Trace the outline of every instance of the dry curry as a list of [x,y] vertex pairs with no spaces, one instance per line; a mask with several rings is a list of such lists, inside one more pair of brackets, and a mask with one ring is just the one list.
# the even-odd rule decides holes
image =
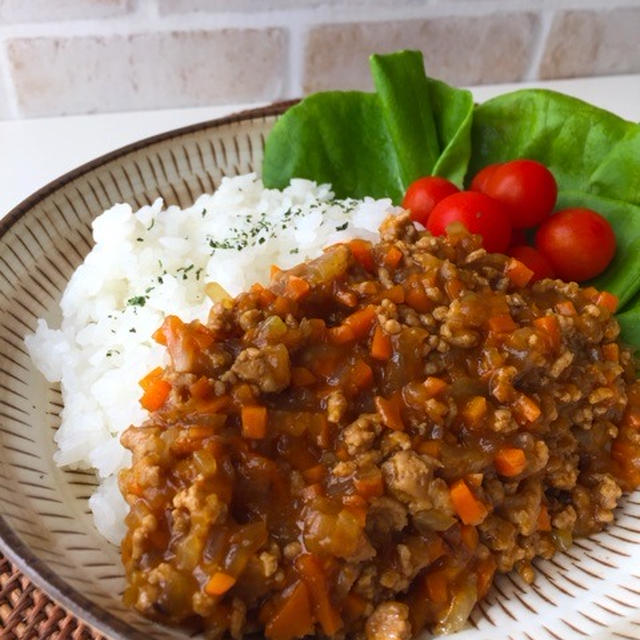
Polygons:
[[290,640],[310,634],[378,640],[407,640],[425,627],[444,634],[462,628],[476,602],[487,593],[495,573],[516,569],[527,582],[534,578],[531,560],[565,549],[574,537],[597,532],[609,523],[622,492],[640,485],[640,394],[631,353],[617,342],[614,298],[605,292],[547,279],[528,286],[531,272],[516,260],[482,250],[479,238],[458,229],[439,239],[417,231],[405,214],[385,221],[378,245],[358,240],[328,248],[320,258],[286,271],[274,270],[270,284],[215,303],[206,324],[168,317],[154,337],[168,348],[170,365],[150,373],[142,382],[149,420],[123,434],[123,443],[134,453],[131,467],[121,473],[120,486],[130,506],[122,552],[127,577],[126,602],[144,614],[164,622],[204,628],[210,638],[261,631],[271,640]]

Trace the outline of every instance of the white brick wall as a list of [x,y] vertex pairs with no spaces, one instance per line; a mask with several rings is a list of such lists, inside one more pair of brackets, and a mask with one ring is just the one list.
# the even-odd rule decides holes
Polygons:
[[326,88],[368,88],[367,54],[407,47],[423,49],[428,73],[459,84],[504,82],[528,79],[640,72],[640,0],[265,0],[0,0],[0,118],[9,118],[134,109],[276,100]]

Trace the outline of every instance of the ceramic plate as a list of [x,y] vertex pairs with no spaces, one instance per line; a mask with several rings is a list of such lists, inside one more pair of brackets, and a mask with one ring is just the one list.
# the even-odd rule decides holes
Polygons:
[[[171,132],[137,143],[85,165],[45,187],[8,214],[0,224],[0,493],[0,549],[40,587],[82,619],[113,639],[186,638],[183,632],[154,625],[124,608],[120,600],[124,582],[118,549],[103,540],[93,526],[87,500],[97,483],[91,473],[56,469],[52,461],[53,439],[62,403],[59,386],[47,384],[31,363],[23,343],[25,334],[33,331],[40,316],[55,324],[59,319],[57,304],[71,274],[91,248],[91,221],[112,203],[125,201],[137,208],[162,196],[166,203],[187,207],[202,193],[214,191],[223,176],[260,170],[264,140],[275,120],[287,105],[277,105]],[[614,525],[600,535],[577,541],[568,553],[559,554],[551,561],[538,562],[536,583],[527,586],[515,575],[500,576],[487,598],[476,607],[468,629],[455,636],[460,639],[562,640],[586,638],[640,639],[640,500],[634,495],[625,498]]]

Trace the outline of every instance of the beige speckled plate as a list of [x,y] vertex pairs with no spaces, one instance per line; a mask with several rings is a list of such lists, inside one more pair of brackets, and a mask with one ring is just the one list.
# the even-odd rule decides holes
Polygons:
[[[200,194],[214,190],[224,175],[235,175],[259,169],[265,137],[284,104],[166,133],[130,146],[81,167],[34,194],[1,221],[0,230],[0,547],[33,581],[79,617],[112,638],[182,638],[184,633],[149,623],[124,608],[119,597],[124,583],[118,550],[103,540],[94,528],[86,502],[96,483],[91,473],[58,470],[52,462],[53,438],[62,404],[58,386],[48,385],[31,364],[23,343],[24,334],[34,330],[37,317],[57,320],[57,303],[69,277],[91,247],[91,220],[114,202],[125,201],[138,208],[160,196],[185,208]],[[578,541],[568,553],[560,554],[551,562],[539,562],[536,583],[527,587],[516,575],[501,576],[485,601],[475,609],[469,629],[455,636],[461,640],[506,638],[527,640],[597,638],[640,639],[640,498],[628,496],[614,526],[598,536]]]

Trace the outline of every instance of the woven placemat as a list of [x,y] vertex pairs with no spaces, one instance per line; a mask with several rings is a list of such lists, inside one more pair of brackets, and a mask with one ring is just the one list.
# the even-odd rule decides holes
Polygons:
[[27,640],[40,639],[63,640],[108,640],[104,636],[98,633],[53,601],[6,559],[0,555],[0,640]]

